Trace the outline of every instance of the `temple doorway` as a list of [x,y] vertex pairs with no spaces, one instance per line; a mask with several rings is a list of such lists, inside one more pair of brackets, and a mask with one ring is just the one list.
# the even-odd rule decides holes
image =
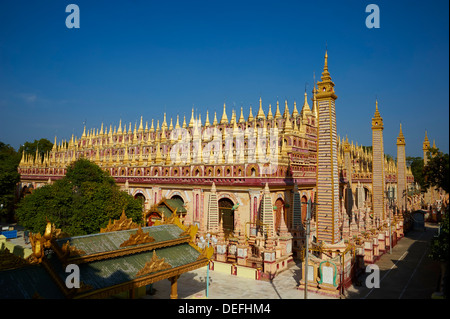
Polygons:
[[301,217],[302,225],[304,225],[306,224],[307,210],[307,198],[306,196],[302,196],[301,201]]
[[229,199],[227,198],[223,198],[218,201],[219,207],[219,217],[221,220],[222,225],[224,233],[226,238],[233,233],[234,229],[234,212],[233,207],[234,203]]
[[144,209],[144,205],[146,200],[145,196],[141,193],[137,193],[134,195],[134,199],[135,199],[139,200],[142,204],[142,209]]
[[[279,198],[275,201],[276,212],[275,210],[275,230],[278,231],[281,221],[282,211],[284,214],[285,205],[283,199]],[[284,215],[286,215],[285,213]]]
[[180,205],[184,205],[184,201],[182,197],[178,195],[173,195],[171,198],[171,199],[176,200],[182,204]]

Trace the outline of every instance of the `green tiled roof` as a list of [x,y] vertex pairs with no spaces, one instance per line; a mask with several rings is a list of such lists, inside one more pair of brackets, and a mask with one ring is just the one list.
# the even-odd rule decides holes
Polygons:
[[[108,287],[130,281],[136,278],[136,274],[144,267],[146,263],[152,259],[153,251],[147,251],[147,252],[96,261],[79,265],[80,271],[80,280],[87,285],[92,286],[94,290]],[[199,252],[187,243],[179,245],[157,249],[155,254],[160,258],[165,258],[165,262],[170,264],[174,268],[195,262],[200,254]],[[59,276],[64,282],[67,275],[64,271],[65,268],[54,255],[49,260]]]
[[[94,234],[89,235],[65,238],[56,240],[59,246],[61,246],[68,241],[73,246],[86,252],[86,255],[116,250],[120,249],[124,249],[124,247],[120,247],[120,244],[129,239],[130,235],[136,233],[137,229],[130,230],[118,231]],[[146,232],[155,239],[154,243],[166,241],[174,239],[178,239],[183,230],[173,224],[166,224],[168,225],[151,226],[142,228],[143,232]]]
[[168,199],[164,200],[173,208],[175,208],[177,209],[177,213],[185,213],[187,212],[184,206],[184,204],[180,199],[176,198],[172,199]]
[[[73,246],[86,252],[83,256],[92,255],[79,264],[80,281],[89,289],[81,293],[80,297],[98,296],[106,292],[117,293],[114,289],[121,287],[129,289],[126,285],[132,281],[139,282],[142,277],[144,284],[149,280],[162,280],[159,279],[188,271],[190,264],[198,268],[207,260],[202,257],[199,261],[200,252],[189,244],[189,235],[179,237],[183,230],[175,224],[165,224],[163,225],[141,228],[156,240],[144,246],[136,245],[137,250],[123,250],[123,254],[116,252],[129,247],[121,248],[120,244],[129,239],[130,235],[136,233],[137,229],[118,231],[66,238],[56,240],[57,245],[61,246],[68,241]],[[49,299],[66,297],[60,289],[49,271],[60,279],[59,283],[64,284],[69,273],[64,272],[66,268],[59,254],[49,252],[45,257],[48,262],[48,269],[40,264],[27,266],[10,270],[0,271],[0,298],[30,299],[37,293],[39,297]],[[164,262],[170,264],[170,268],[156,271],[137,277],[137,273],[144,268],[147,262],[151,261],[154,251],[159,260],[164,258]],[[152,275],[162,272],[162,277]],[[112,286],[112,290],[107,290]]]
[[20,268],[0,271],[0,299],[31,299],[36,292],[39,297],[47,299],[55,299],[66,298],[63,294],[46,270],[40,265],[33,265]]

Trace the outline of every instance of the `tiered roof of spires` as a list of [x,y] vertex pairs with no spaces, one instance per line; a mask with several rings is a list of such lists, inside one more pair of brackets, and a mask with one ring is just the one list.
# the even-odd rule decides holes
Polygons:
[[[161,149],[162,144],[170,145],[182,140],[183,136],[170,133],[178,129],[185,129],[189,131],[192,140],[199,137],[206,128],[213,128],[212,138],[219,134],[217,130],[225,128],[233,129],[233,137],[239,128],[243,130],[249,127],[276,128],[279,134],[290,134],[296,136],[301,136],[308,132],[304,126],[309,125],[314,126],[315,121],[308,118],[317,115],[317,106],[313,93],[313,110],[311,111],[307,99],[307,93],[305,92],[305,98],[302,110],[298,112],[295,100],[293,107],[293,112],[291,113],[286,99],[283,115],[280,111],[279,102],[277,101],[275,116],[272,112],[270,103],[266,117],[263,109],[261,97],[257,116],[253,116],[251,106],[247,120],[245,120],[242,106],[239,119],[238,120],[234,109],[230,120],[228,119],[225,102],[220,122],[218,121],[216,112],[214,112],[214,121],[210,124],[209,111],[206,112],[206,119],[203,125],[200,114],[195,118],[194,108],[188,125],[184,116],[182,125],[178,116],[174,127],[172,117],[168,126],[165,112],[162,124],[157,120],[156,130],[153,118],[149,129],[147,121],[144,128],[142,116],[138,128],[135,122],[134,131],[130,121],[128,128],[120,119],[118,127],[110,125],[109,130],[102,123],[100,129],[84,129],[80,139],[73,135],[68,143],[65,139],[57,143],[56,136],[52,151],[41,156],[37,151],[35,156],[23,154],[20,167],[49,167],[53,166],[64,167],[78,158],[80,151],[85,151],[84,156],[97,162],[114,163],[116,155],[109,152],[104,157],[99,150],[124,148],[123,154],[119,154],[123,157],[123,162],[141,163],[149,157],[142,148],[148,146],[156,146],[151,155],[156,164],[163,164],[163,157],[167,163],[170,152],[166,152],[166,148]],[[133,154],[129,154],[130,149],[124,146],[137,146]],[[207,141],[207,134],[203,134],[202,140]],[[224,130],[221,138],[225,139],[226,135]],[[268,137],[268,129],[263,132]],[[87,149],[92,151],[86,154]]]
[[[352,165],[353,173],[360,174],[372,173],[372,148],[360,145],[356,141],[354,144],[353,139],[350,144],[347,137],[342,139],[338,137],[338,164],[340,168],[344,169],[344,154],[346,147],[350,152],[350,157]],[[385,154],[384,163],[385,174],[395,175],[397,172],[397,163],[395,159]],[[407,175],[412,176],[411,168],[407,165]],[[403,137],[403,142],[404,140],[403,134],[400,127],[400,132],[399,137]]]

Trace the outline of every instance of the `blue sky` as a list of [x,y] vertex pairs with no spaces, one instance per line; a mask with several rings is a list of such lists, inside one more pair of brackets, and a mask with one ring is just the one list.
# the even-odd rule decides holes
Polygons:
[[[421,156],[425,128],[430,139],[444,152],[449,153],[449,4],[447,0],[417,1],[328,1],[116,1],[48,0],[37,1],[1,0],[0,8],[0,140],[17,148],[26,141],[42,138],[70,139],[72,133],[81,137],[84,120],[88,128],[99,128],[102,121],[106,126],[139,121],[162,120],[165,111],[168,118],[186,115],[189,122],[192,106],[205,120],[206,111],[220,115],[225,101],[230,119],[232,108],[244,107],[244,115],[248,116],[249,106],[257,107],[261,96],[265,113],[271,103],[273,112],[278,97],[282,106],[287,98],[291,112],[294,99],[301,107],[305,88],[311,94],[314,71],[318,80],[323,68],[325,46],[328,50],[329,69],[338,97],[336,102],[338,134],[363,145],[371,145],[371,122],[377,97],[385,126],[384,133],[385,152],[396,157],[396,140],[401,122],[406,141],[407,156]],[[366,16],[365,8],[372,2],[380,7],[380,29],[368,29],[365,24]],[[64,23],[68,14],[64,11],[71,2],[80,7],[80,29],[68,29]]]

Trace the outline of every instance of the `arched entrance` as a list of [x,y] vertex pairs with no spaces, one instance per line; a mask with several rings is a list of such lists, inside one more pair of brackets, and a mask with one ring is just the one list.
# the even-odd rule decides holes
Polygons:
[[305,225],[306,221],[307,213],[307,198],[305,195],[301,197],[301,215],[302,225]]
[[275,231],[278,231],[281,221],[282,211],[284,214],[285,205],[283,199],[279,198],[275,201],[276,212],[275,213]]
[[184,201],[182,197],[179,195],[174,195],[170,198],[176,200],[180,202],[184,205]]
[[144,209],[144,205],[146,200],[145,196],[141,193],[137,193],[134,195],[134,199],[136,199],[140,201],[142,205],[142,209]]
[[218,201],[219,207],[219,214],[220,222],[222,223],[222,227],[226,238],[231,234],[233,233],[234,229],[234,212],[233,208],[234,204],[230,199],[226,198],[223,198]]

